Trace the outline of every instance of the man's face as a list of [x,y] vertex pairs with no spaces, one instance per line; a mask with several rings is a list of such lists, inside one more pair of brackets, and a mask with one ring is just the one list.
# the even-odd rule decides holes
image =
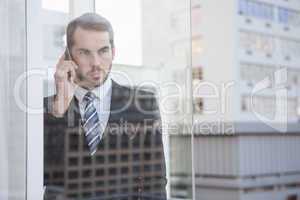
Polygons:
[[110,43],[109,32],[103,31],[86,30],[79,27],[75,31],[73,37],[74,44],[71,50],[71,54],[73,59],[78,66],[78,69],[76,70],[77,78],[77,84],[82,87],[89,89],[92,89],[102,84],[107,77],[108,73],[110,72],[115,52]]

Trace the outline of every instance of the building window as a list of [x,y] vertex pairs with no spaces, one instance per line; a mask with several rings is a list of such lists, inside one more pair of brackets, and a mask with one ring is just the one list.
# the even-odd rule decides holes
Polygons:
[[140,154],[138,153],[134,153],[133,156],[133,161],[139,161],[140,159]]
[[91,182],[85,182],[81,184],[83,185],[81,186],[85,189],[93,187],[92,186]]
[[105,186],[104,185],[104,181],[96,181],[96,183],[95,183],[97,187]]
[[111,190],[109,190],[109,194],[116,194],[117,191],[113,189]]
[[133,168],[132,169],[134,174],[138,174],[140,171],[140,166],[136,165],[138,166],[133,166]]
[[161,152],[156,152],[155,154],[155,158],[160,159],[162,158],[162,156]]
[[138,139],[140,139],[139,136],[140,135],[136,135],[132,143],[133,148],[139,148],[140,146],[140,140]]
[[68,185],[68,188],[72,190],[77,189],[78,189],[78,184],[74,183],[72,183]]
[[113,135],[110,135],[109,140],[109,149],[116,149],[117,147],[117,136]]
[[90,157],[83,157],[83,165],[90,165],[92,162]]
[[78,194],[74,193],[75,194],[68,194],[67,196],[70,198],[78,198]]
[[151,153],[147,152],[145,153],[144,154],[144,159],[147,160],[151,160]]
[[84,198],[88,198],[92,196],[91,192],[83,192],[82,195]]
[[129,137],[125,134],[127,133],[123,133],[121,137],[121,148],[123,149],[124,148],[128,148],[129,144],[128,140],[129,142]]
[[129,157],[127,154],[122,154],[121,157],[121,161],[124,162],[128,161]]
[[161,171],[162,169],[162,168],[161,164],[158,164],[154,165],[154,170],[157,171]]
[[70,157],[72,158],[69,158],[69,165],[72,166],[77,166],[78,164],[78,158],[74,157]]
[[151,165],[144,165],[144,171],[146,172],[150,172],[151,170]]
[[112,186],[116,186],[117,182],[116,180],[109,180],[109,185]]
[[103,191],[96,191],[95,195],[96,193],[96,196],[104,196],[105,192]]
[[115,168],[110,168],[109,171],[109,175],[117,175],[117,169]]
[[78,136],[73,134],[70,134],[69,137],[69,147],[70,151],[77,151],[79,148],[79,143]]
[[128,167],[122,167],[121,170],[121,174],[127,174],[129,171]]
[[91,177],[92,173],[92,171],[90,170],[84,170],[82,173],[82,178],[87,178]]
[[103,176],[105,172],[104,173],[104,169],[97,169],[96,172],[96,176]]
[[128,193],[129,189],[128,191],[128,188],[122,188],[121,192],[122,190],[122,193]]
[[77,179],[79,176],[78,171],[71,171],[68,173],[69,179]]
[[116,163],[117,159],[116,155],[109,155],[109,163]]
[[104,156],[100,155],[99,154],[96,158],[96,163],[98,164],[102,164],[106,161],[105,160]]
[[128,183],[128,179],[124,178],[121,179],[121,184],[127,184]]
[[145,136],[144,143],[144,147],[149,148],[151,147],[151,143],[152,137],[150,136],[152,136],[151,132],[147,133]]
[[59,172],[54,172],[53,174],[53,178],[57,179],[62,178],[64,177],[64,173],[62,172],[61,172],[57,171]]

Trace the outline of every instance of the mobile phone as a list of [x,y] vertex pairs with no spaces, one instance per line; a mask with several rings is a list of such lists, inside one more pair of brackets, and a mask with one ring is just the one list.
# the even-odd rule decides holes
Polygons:
[[[65,60],[74,60],[72,58],[69,50],[67,46],[64,53],[65,55]],[[75,70],[76,75],[75,73],[77,80],[82,80],[85,78],[79,74],[81,73],[78,73],[76,69]],[[68,78],[70,81],[71,76],[71,72],[68,72]]]
[[67,46],[64,53],[65,55],[65,60],[71,60],[71,56],[68,48]]
[[[64,53],[65,57],[65,60],[70,61],[68,60],[72,60],[71,59],[70,53],[68,48],[67,46]],[[71,72],[68,72],[68,79],[71,80]]]

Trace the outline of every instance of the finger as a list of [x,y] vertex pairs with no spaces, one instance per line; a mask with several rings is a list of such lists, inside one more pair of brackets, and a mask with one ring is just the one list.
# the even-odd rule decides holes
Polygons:
[[63,63],[58,66],[57,71],[69,72],[72,68],[75,68],[71,62],[67,61],[63,61]]
[[70,71],[70,76],[71,74],[70,80],[73,84],[74,82],[76,77],[76,73],[74,67],[72,67]]
[[75,68],[72,65],[65,63],[64,64],[59,66],[56,70],[56,74],[55,72],[57,78],[60,80],[65,80],[69,78],[69,71],[71,74],[71,71]]
[[65,60],[65,54],[62,54],[59,59],[57,66],[58,68],[61,64],[62,66]]
[[[72,66],[75,70],[79,68],[78,67],[75,62],[71,61],[64,61],[63,65],[65,66]],[[68,68],[69,68],[70,67],[68,67]]]
[[67,61],[69,62],[74,66],[75,70],[79,68],[78,67],[77,64],[73,61]]

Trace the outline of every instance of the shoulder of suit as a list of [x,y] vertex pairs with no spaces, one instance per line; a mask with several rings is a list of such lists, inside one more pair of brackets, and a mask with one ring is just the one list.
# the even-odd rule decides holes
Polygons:
[[155,90],[152,88],[147,88],[143,87],[133,86],[122,85],[114,81],[113,82],[113,88],[112,92],[113,97],[128,98],[155,98],[156,94]]

